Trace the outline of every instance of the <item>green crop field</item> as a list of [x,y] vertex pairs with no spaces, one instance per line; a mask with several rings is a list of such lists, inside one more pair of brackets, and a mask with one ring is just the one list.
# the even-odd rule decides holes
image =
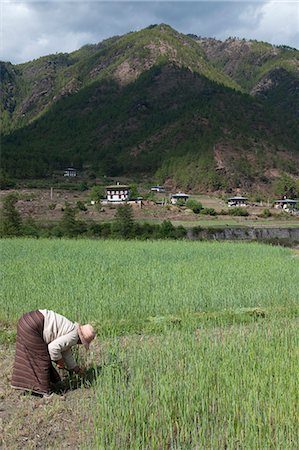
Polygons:
[[97,375],[88,388],[84,387],[78,403],[86,419],[82,434],[88,430],[89,442],[86,448],[111,449],[298,449],[299,361],[298,309],[299,301],[299,258],[292,250],[253,243],[233,243],[169,241],[141,242],[116,241],[7,239],[1,241],[1,284],[0,321],[3,325],[0,337],[5,345],[14,339],[15,322],[23,312],[39,308],[53,309],[73,320],[93,323],[99,335],[90,353],[78,352],[82,364],[94,368]]

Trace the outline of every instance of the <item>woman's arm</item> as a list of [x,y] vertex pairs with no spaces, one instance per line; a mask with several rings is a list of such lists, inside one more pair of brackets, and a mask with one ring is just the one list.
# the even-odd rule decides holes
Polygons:
[[52,361],[59,361],[63,360],[64,365],[69,369],[74,369],[77,365],[74,359],[71,351],[71,347],[77,344],[78,338],[77,330],[73,330],[73,331],[65,335],[61,336],[49,343],[48,348],[50,356]]

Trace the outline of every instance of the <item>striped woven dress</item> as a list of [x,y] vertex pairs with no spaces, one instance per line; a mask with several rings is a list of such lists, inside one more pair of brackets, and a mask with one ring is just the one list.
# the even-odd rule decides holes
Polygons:
[[49,393],[51,384],[60,381],[60,376],[52,364],[47,345],[43,338],[44,318],[43,314],[39,310],[25,313],[19,321],[17,327],[16,352],[11,385],[13,388],[32,391],[32,392],[44,395]]

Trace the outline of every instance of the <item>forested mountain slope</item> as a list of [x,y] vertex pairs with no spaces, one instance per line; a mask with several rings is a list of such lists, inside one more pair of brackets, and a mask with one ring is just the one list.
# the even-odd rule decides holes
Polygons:
[[224,42],[183,35],[162,24],[134,33],[112,38],[96,45],[88,45],[73,53],[52,55],[20,65],[1,63],[2,168],[12,177],[45,177],[71,163],[79,169],[89,166],[99,175],[124,175],[145,174],[158,177],[161,181],[170,180],[176,185],[186,189],[198,187],[212,190],[269,183],[280,174],[285,172],[295,176],[299,175],[298,89],[298,50],[274,47],[264,43],[230,40]]

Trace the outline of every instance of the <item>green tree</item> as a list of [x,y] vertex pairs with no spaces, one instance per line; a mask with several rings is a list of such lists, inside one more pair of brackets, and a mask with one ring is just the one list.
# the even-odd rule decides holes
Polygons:
[[6,172],[2,169],[0,171],[0,189],[7,189],[11,187],[14,187],[15,183],[11,180]]
[[96,186],[93,186],[89,194],[90,201],[91,200],[93,200],[98,202],[105,197],[105,191],[104,187],[98,185],[94,185]]
[[2,236],[18,236],[22,234],[22,219],[20,214],[16,208],[16,204],[18,200],[17,194],[11,193],[6,196],[3,203],[1,220],[2,224]]
[[71,207],[67,204],[64,209],[63,216],[60,222],[60,228],[62,232],[63,235],[69,237],[74,237],[78,235],[80,230],[79,229],[79,223],[76,219],[76,209],[75,209]]
[[37,237],[39,237],[40,231],[38,226],[34,220],[31,216],[29,216],[24,220],[22,229],[23,233],[22,234],[26,236]]
[[299,196],[299,183],[291,177],[285,174],[278,178],[274,184],[274,193],[279,196],[281,197],[285,196],[289,198],[293,199]]
[[164,220],[160,226],[160,229],[161,237],[166,239],[169,238],[175,238],[175,228],[173,224],[168,220]]
[[118,206],[115,218],[115,222],[113,224],[113,230],[114,234],[123,238],[128,238],[132,237],[134,229],[134,221],[133,210],[131,205],[126,203]]
[[140,196],[140,194],[138,190],[138,188],[136,184],[132,184],[131,186],[130,184],[130,198],[135,199]]

